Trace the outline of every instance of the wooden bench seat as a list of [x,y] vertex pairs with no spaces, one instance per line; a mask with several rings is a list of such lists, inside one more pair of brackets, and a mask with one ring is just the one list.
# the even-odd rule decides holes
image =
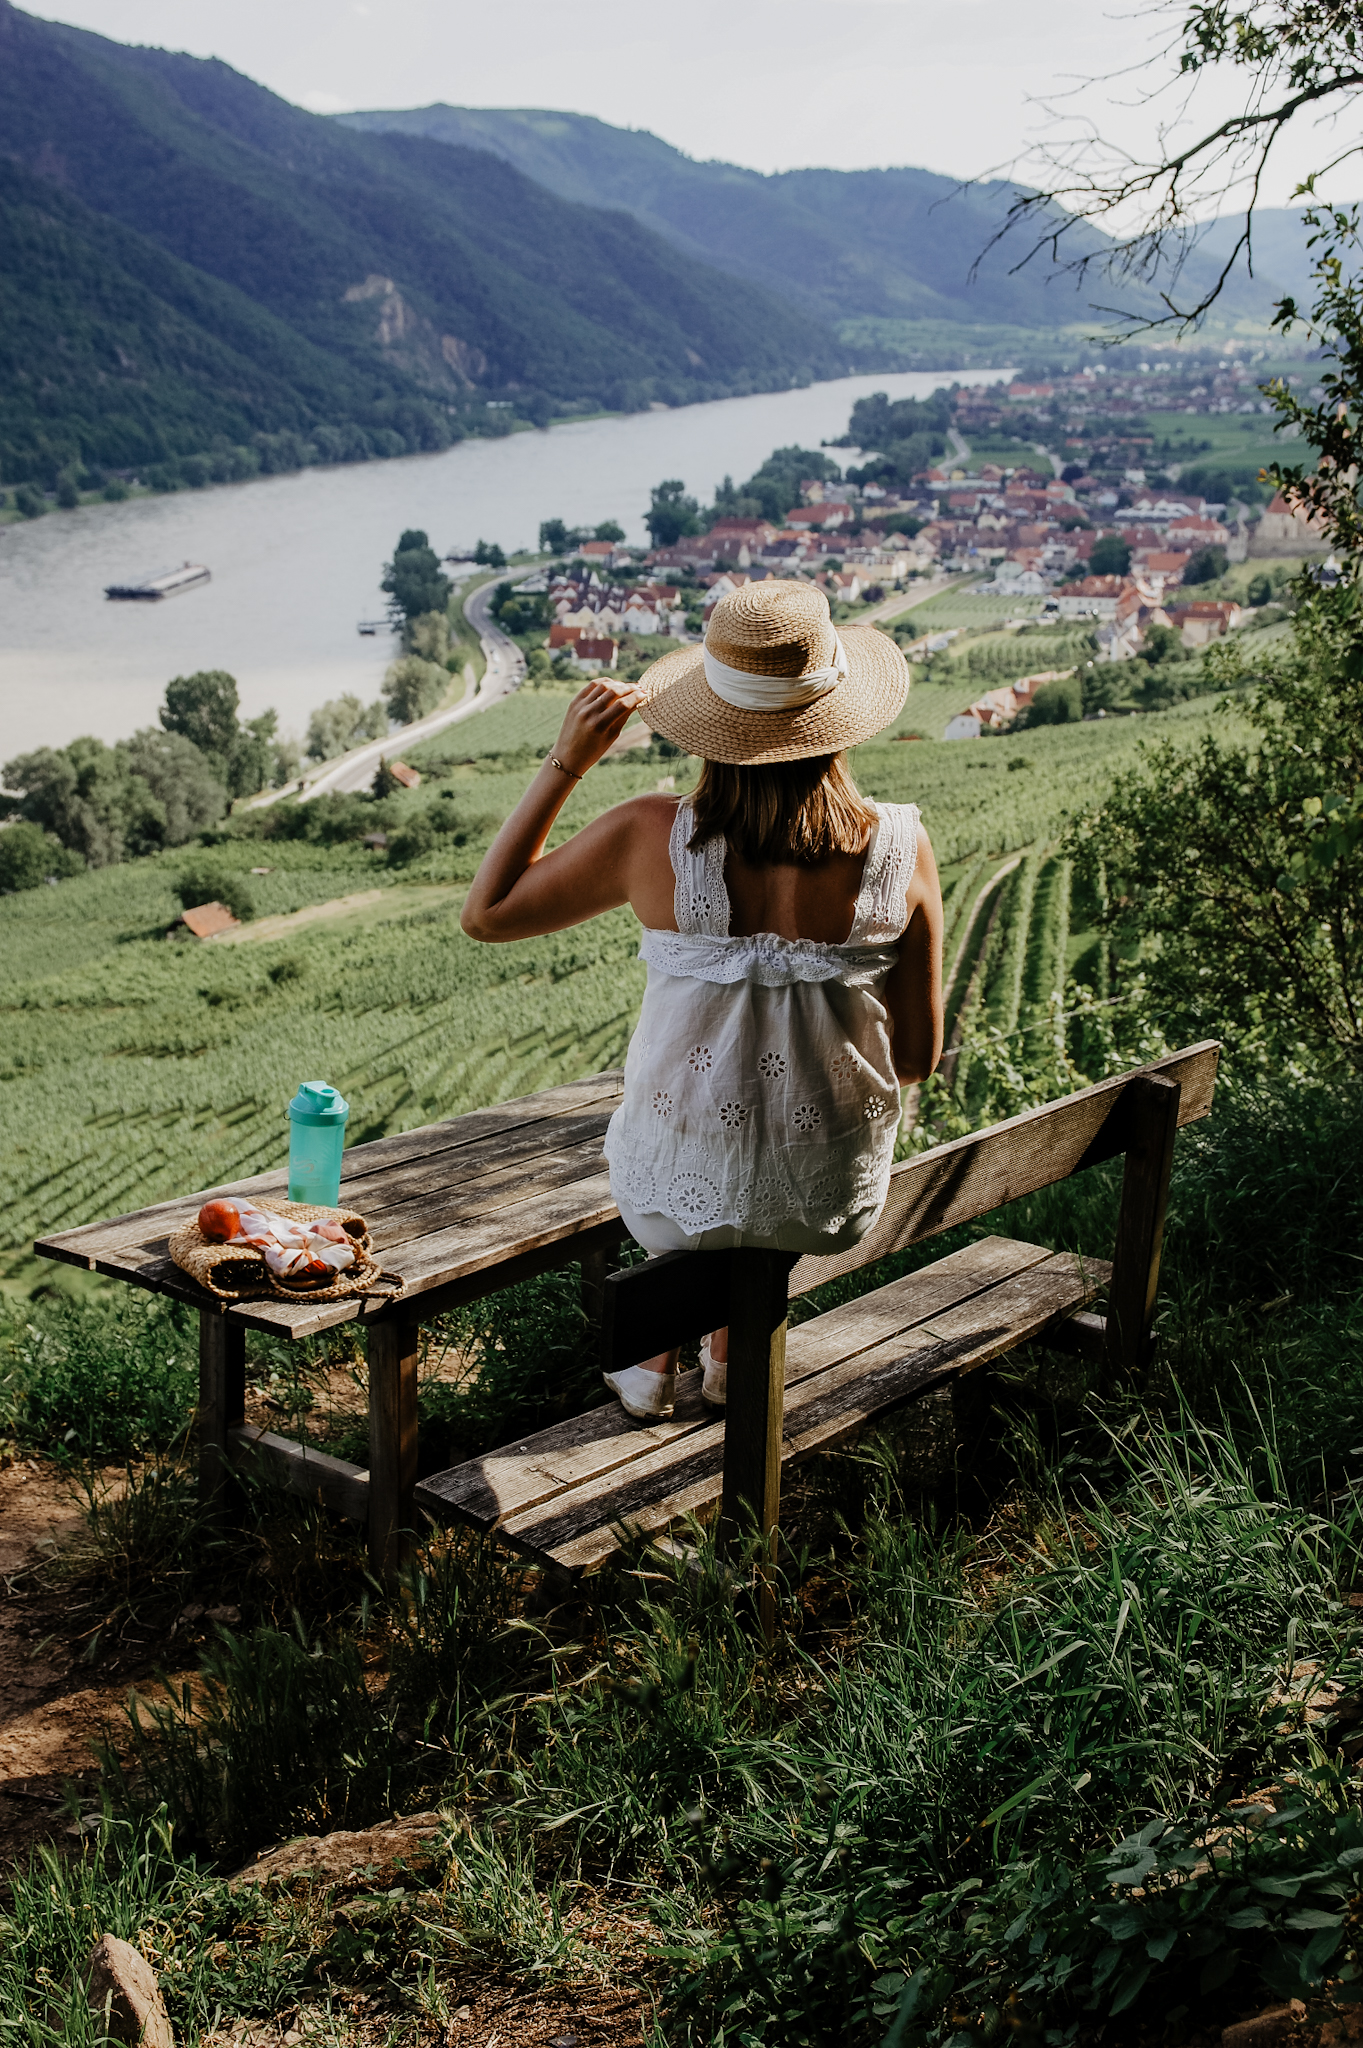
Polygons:
[[[429,1513],[470,1523],[554,1570],[578,1576],[617,1552],[625,1529],[660,1535],[675,1519],[720,1501],[720,1546],[734,1550],[754,1523],[775,1544],[783,1466],[837,1445],[937,1383],[978,1371],[1005,1352],[1043,1336],[1096,1358],[1110,1377],[1134,1381],[1148,1360],[1174,1145],[1179,1127],[1210,1113],[1220,1047],[1206,1041],[895,1165],[881,1218],[862,1244],[834,1256],[800,1258],[758,1249],[672,1253],[607,1277],[602,1290],[601,1360],[607,1370],[632,1365],[714,1328],[729,1327],[728,1410],[722,1419],[703,1409],[697,1374],[681,1375],[670,1421],[639,1426],[612,1404],[421,1482],[414,1498]],[[1125,1159],[1114,1261],[1085,1260],[1012,1239],[988,1237],[788,1332],[788,1300],[1108,1160]],[[774,1612],[769,1581],[761,1594],[764,1624],[770,1633]],[[1086,1313],[1099,1292],[1108,1297],[1105,1317]]]
[[[971,1372],[1090,1304],[1107,1285],[1112,1267],[1006,1238],[988,1237],[890,1285],[802,1324],[787,1335],[782,1466],[835,1447],[943,1380]],[[699,1372],[679,1374],[673,1417],[651,1425],[633,1422],[615,1402],[417,1484],[416,1501],[431,1513],[495,1532],[534,1562],[574,1575],[596,1568],[618,1551],[624,1528],[654,1534],[721,1498],[725,1422],[701,1402]]]

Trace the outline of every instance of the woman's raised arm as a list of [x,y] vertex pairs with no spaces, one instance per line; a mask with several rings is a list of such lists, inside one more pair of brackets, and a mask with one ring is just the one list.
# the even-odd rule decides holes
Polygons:
[[635,804],[625,803],[597,818],[549,855],[543,852],[551,828],[575,783],[606,754],[643,697],[632,685],[599,679],[589,682],[572,700],[552,756],[542,765],[481,863],[460,914],[463,931],[476,940],[496,943],[545,934],[580,923],[630,900],[630,873]]

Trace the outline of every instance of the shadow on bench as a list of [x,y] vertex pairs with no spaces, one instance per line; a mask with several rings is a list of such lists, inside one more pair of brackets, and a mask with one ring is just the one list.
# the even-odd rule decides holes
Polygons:
[[[721,1542],[733,1547],[755,1523],[775,1539],[782,1467],[834,1447],[936,1385],[959,1380],[1016,1347],[1040,1339],[1088,1354],[1114,1380],[1134,1381],[1147,1363],[1176,1129],[1209,1114],[1220,1046],[1206,1042],[897,1165],[878,1225],[858,1247],[826,1259],[766,1252],[674,1253],[610,1276],[603,1291],[602,1362],[615,1370],[727,1324],[729,1331],[728,1411],[721,1417],[702,1406],[698,1371],[679,1375],[673,1416],[666,1422],[636,1424],[614,1402],[418,1483],[415,1499],[429,1513],[491,1531],[533,1561],[573,1576],[597,1567],[619,1550],[624,1526],[650,1535],[719,1500]],[[988,1237],[787,1332],[789,1299],[1121,1154],[1126,1164],[1113,1261],[1090,1260],[1006,1238]],[[1086,1312],[1101,1293],[1108,1297],[1105,1317]]]

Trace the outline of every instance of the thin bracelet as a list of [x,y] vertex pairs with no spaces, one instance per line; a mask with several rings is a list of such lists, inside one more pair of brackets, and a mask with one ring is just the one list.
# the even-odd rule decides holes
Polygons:
[[555,755],[550,755],[548,765],[576,780],[582,780],[583,776],[570,769]]

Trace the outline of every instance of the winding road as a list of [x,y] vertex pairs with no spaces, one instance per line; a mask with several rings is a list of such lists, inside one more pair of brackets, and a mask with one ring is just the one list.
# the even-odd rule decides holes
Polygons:
[[390,757],[483,710],[514,692],[525,678],[525,662],[519,647],[492,621],[489,608],[499,582],[494,578],[477,587],[464,602],[464,615],[480,638],[487,668],[481,681],[476,684],[470,668],[466,668],[466,688],[463,698],[401,728],[385,737],[353,750],[306,778],[298,796],[301,803],[325,793],[359,791],[369,788],[381,757]]

